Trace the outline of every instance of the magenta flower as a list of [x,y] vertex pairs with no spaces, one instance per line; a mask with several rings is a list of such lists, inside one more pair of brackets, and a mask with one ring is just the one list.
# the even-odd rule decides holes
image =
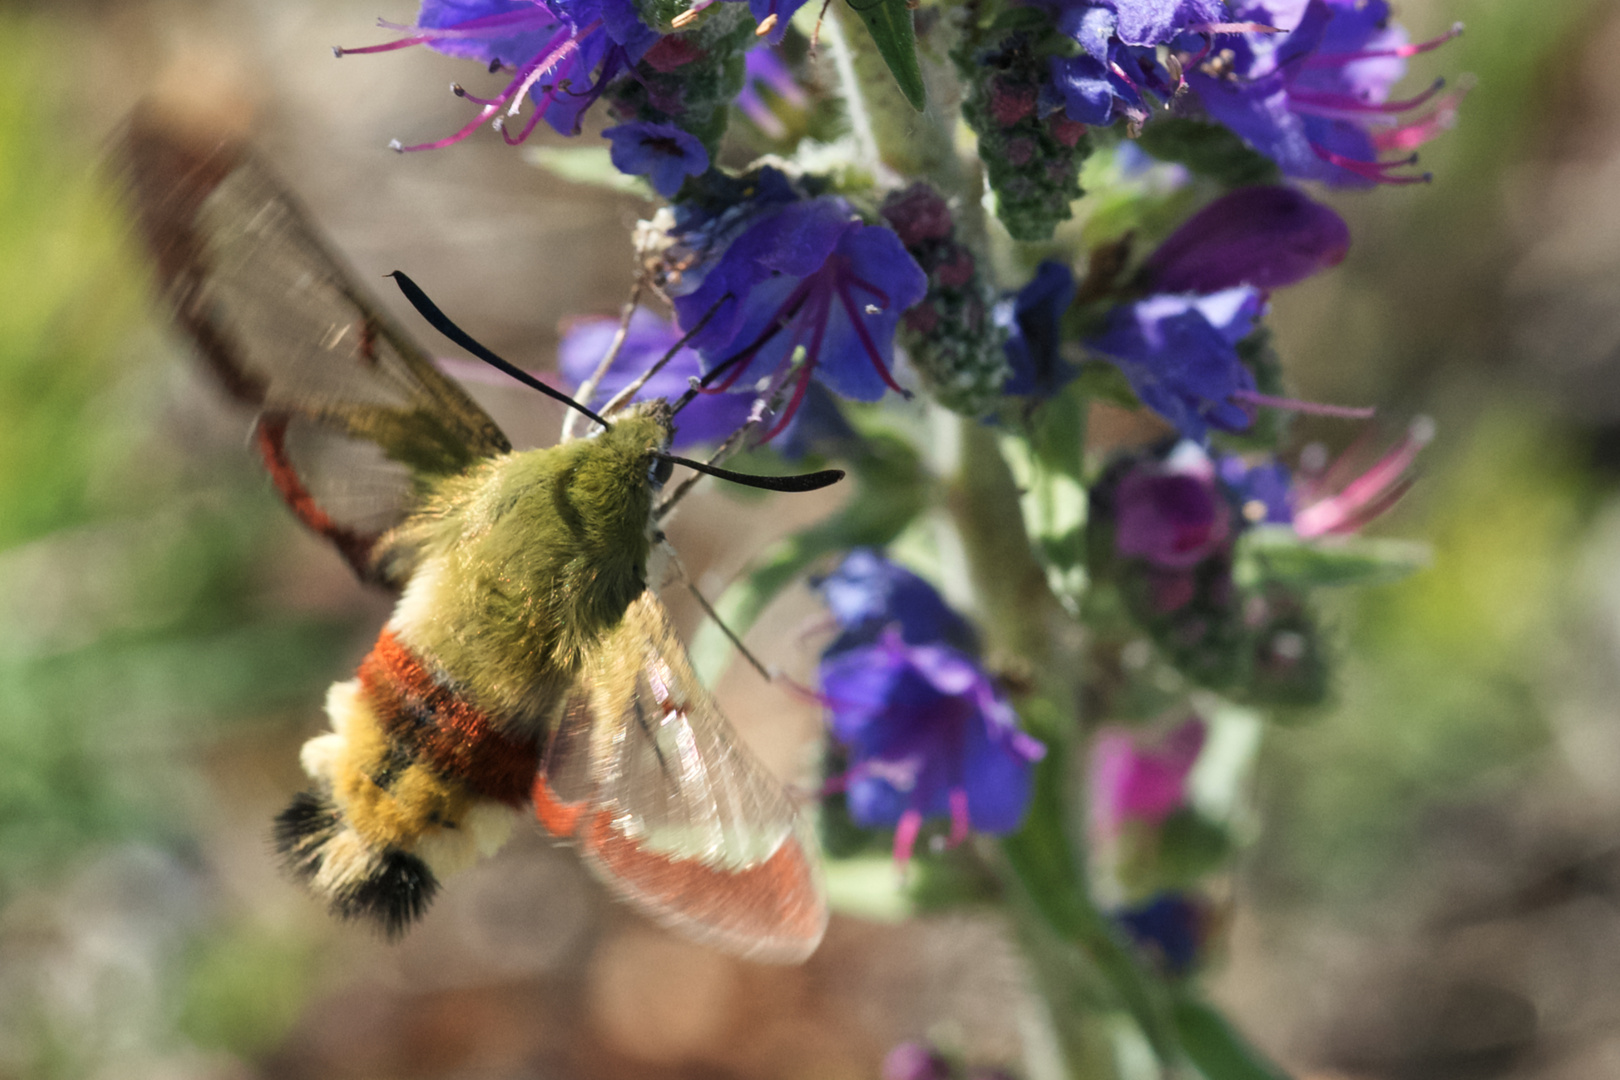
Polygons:
[[1156,828],[1188,803],[1187,781],[1206,741],[1206,724],[1201,718],[1193,715],[1156,742],[1148,742],[1138,732],[1122,729],[1108,729],[1099,733],[1093,745],[1090,764],[1091,827],[1100,838],[1112,839],[1134,823]]
[[1214,464],[1202,449],[1191,443],[1182,443],[1163,461],[1141,460],[1134,463],[1114,487],[1111,505],[1115,552],[1126,558],[1141,559],[1162,570],[1185,570],[1200,563],[1223,548],[1232,532],[1231,507],[1217,482]]
[[1154,292],[1208,294],[1239,286],[1251,286],[1266,292],[1295,283],[1342,262],[1350,245],[1349,227],[1337,213],[1293,188],[1280,186],[1259,186],[1238,189],[1218,198],[1190,217],[1151,254],[1144,267]]

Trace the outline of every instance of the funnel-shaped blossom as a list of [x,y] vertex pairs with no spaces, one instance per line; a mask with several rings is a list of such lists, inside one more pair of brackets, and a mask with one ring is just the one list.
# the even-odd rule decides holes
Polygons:
[[[1248,33],[1223,39],[1223,53],[1189,69],[1186,80],[1210,116],[1277,163],[1285,175],[1343,186],[1420,182],[1427,176],[1398,171],[1413,163],[1414,157],[1385,158],[1388,153],[1406,154],[1451,125],[1456,109],[1456,96],[1438,98],[1442,82],[1404,101],[1390,98],[1392,89],[1404,74],[1405,58],[1437,47],[1460,32],[1460,26],[1431,41],[1413,44],[1391,18],[1386,0],[1308,0],[1289,33],[1279,34]],[[1274,26],[1285,23],[1290,4],[1267,0],[1235,6],[1235,18]]]
[[[598,409],[680,344],[681,334],[671,323],[644,309],[637,309],[630,320],[625,339],[612,365],[602,377],[588,405]],[[740,394],[700,395],[679,413],[673,441],[675,449],[721,442],[747,422],[754,399],[752,395]],[[614,316],[577,319],[566,325],[558,353],[559,369],[569,386],[576,389],[590,378],[610,348],[621,321]],[[700,373],[700,359],[694,350],[683,346],[641,389],[632,400],[677,399],[686,391],[691,379]]]
[[1314,201],[1297,189],[1280,186],[1260,186],[1237,189],[1211,202],[1189,218],[1152,253],[1145,266],[1147,280],[1156,292],[1206,294],[1244,285],[1267,291],[1293,284],[1341,262],[1351,245],[1348,226],[1334,210]]
[[841,632],[823,651],[824,657],[875,643],[886,630],[894,629],[907,644],[946,643],[967,652],[977,651],[977,638],[969,623],[948,606],[933,586],[915,573],[887,559],[869,548],[851,551],[835,571],[813,582]]
[[844,786],[852,819],[864,827],[895,826],[895,858],[902,863],[908,861],[924,818],[947,817],[951,823],[951,842],[961,842],[971,829],[1008,834],[1020,825],[1032,793],[1031,763],[1044,755],[1044,746],[1018,729],[1014,712],[991,679],[972,657],[944,645],[910,645],[891,627],[873,644],[824,658],[818,673],[834,736],[847,748],[851,759]]
[[673,304],[681,327],[696,330],[692,342],[704,359],[710,391],[720,391],[765,380],[768,387],[792,388],[791,398],[768,438],[781,431],[803,400],[812,376],[843,397],[872,402],[889,390],[905,393],[891,375],[893,339],[901,314],[925,295],[927,278],[890,228],[865,225],[843,199],[831,196],[784,202],[773,197],[756,208],[721,214],[693,223],[704,236],[707,257],[683,275]]
[[674,125],[634,122],[605,129],[602,134],[611,142],[610,158],[615,167],[629,175],[646,176],[656,192],[666,198],[674,197],[688,177],[701,174],[709,167],[709,155],[699,139]]
[[1181,570],[1197,565],[1220,549],[1232,533],[1231,510],[1225,493],[1217,483],[1215,465],[1197,444],[1183,443],[1163,461],[1139,460],[1120,478],[1113,491],[1112,512],[1115,551],[1123,557],[1141,559],[1160,569]]
[[[484,123],[493,122],[511,145],[527,139],[542,116],[560,135],[578,134],[582,114],[617,76],[630,68],[659,37],[641,22],[630,0],[424,0],[415,26],[382,25],[406,32],[407,36],[381,45],[335,50],[338,55],[384,52],[421,44],[445,54],[480,61],[492,70],[507,69],[515,74],[494,98],[475,97],[456,86],[456,93],[480,107],[478,115],[460,131],[434,142],[394,148],[409,151],[440,148],[463,140]],[[525,98],[533,99],[533,112],[514,136],[506,127],[519,115]]]
[[1207,902],[1183,892],[1158,893],[1143,903],[1125,908],[1115,913],[1114,918],[1140,947],[1158,960],[1168,974],[1177,976],[1186,974],[1194,968],[1210,935],[1212,916]]
[[1090,824],[1095,835],[1103,841],[1116,837],[1133,824],[1157,827],[1188,803],[1187,781],[1206,741],[1206,724],[1200,717],[1190,717],[1156,742],[1128,729],[1106,729],[1095,738],[1090,761]]
[[1165,418],[1188,438],[1203,442],[1210,426],[1230,431],[1247,429],[1253,416],[1238,402],[1257,391],[1253,375],[1239,357],[1236,344],[1250,333],[1264,305],[1260,292],[1246,285],[1209,294],[1158,294],[1113,309],[1100,333],[1086,341],[1087,346],[1111,360],[1127,378],[1141,402]]

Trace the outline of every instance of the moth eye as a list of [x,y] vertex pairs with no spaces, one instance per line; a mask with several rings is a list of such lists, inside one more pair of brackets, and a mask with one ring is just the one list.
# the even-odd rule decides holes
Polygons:
[[664,457],[654,457],[648,472],[648,481],[655,490],[660,489],[671,478],[674,462]]

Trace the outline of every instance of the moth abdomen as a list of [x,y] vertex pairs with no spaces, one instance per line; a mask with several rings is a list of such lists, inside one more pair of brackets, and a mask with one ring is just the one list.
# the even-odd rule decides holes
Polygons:
[[442,878],[497,848],[505,839],[517,809],[528,801],[538,763],[538,738],[499,724],[386,629],[352,680],[332,686],[325,705],[333,730],[306,742],[300,758],[316,787],[302,794],[276,819],[275,842],[291,873],[341,917],[369,919],[393,937],[424,913]]

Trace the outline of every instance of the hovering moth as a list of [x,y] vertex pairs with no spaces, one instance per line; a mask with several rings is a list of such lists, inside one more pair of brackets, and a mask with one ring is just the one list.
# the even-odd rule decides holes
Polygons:
[[[253,439],[275,488],[304,525],[331,542],[363,581],[398,595],[395,610],[353,679],[332,686],[325,703],[332,730],[307,742],[300,759],[312,783],[275,822],[275,840],[291,871],[340,916],[368,918],[395,935],[423,913],[443,877],[500,846],[519,812],[530,806],[551,834],[569,839],[610,890],[651,917],[698,940],[759,960],[799,962],[818,945],[827,921],[814,840],[788,791],[741,745],[695,674],[648,577],[661,537],[654,526],[655,499],[676,460],[668,454],[672,408],[660,400],[604,417],[598,435],[543,449],[514,451],[499,427],[358,287],[292,197],[245,147],[142,113],[121,134],[114,155],[168,305],[231,396],[258,410]],[[824,473],[798,486],[802,491],[837,478]]]

